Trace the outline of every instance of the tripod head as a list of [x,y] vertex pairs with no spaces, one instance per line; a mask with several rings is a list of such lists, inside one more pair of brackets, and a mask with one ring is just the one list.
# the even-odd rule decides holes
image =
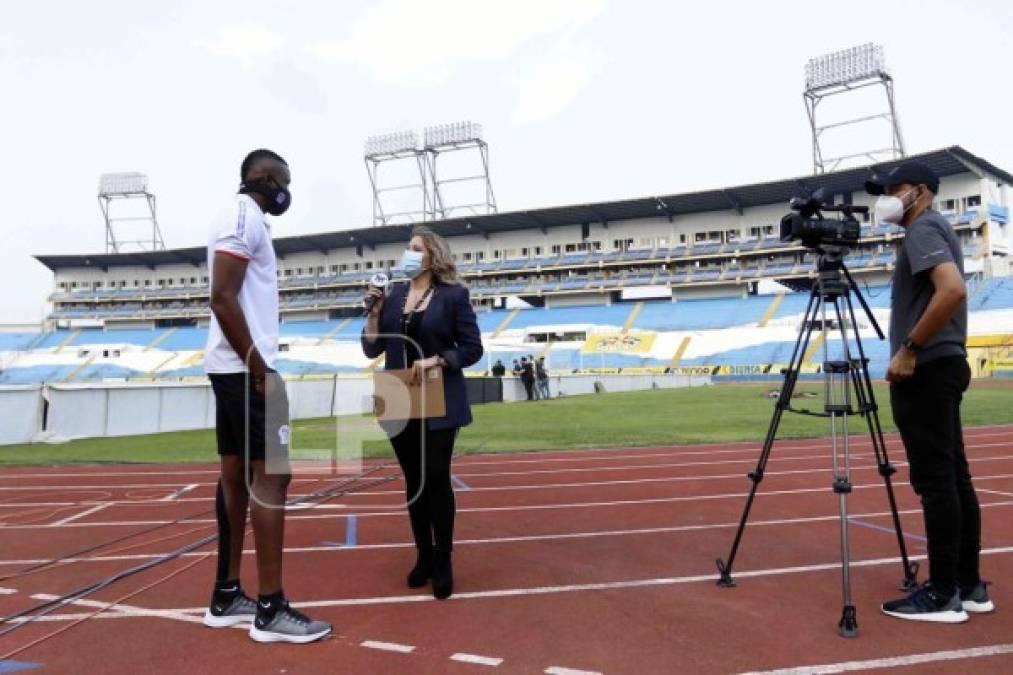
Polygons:
[[815,249],[817,257],[816,262],[817,280],[815,290],[826,296],[840,296],[850,291],[857,297],[870,323],[875,330],[879,339],[886,339],[884,334],[861,291],[844,262],[844,258],[850,251],[847,247],[836,245],[824,245]]

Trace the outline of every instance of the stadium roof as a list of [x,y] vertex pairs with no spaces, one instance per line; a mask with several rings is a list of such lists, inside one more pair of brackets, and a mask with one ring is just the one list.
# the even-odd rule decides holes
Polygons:
[[[741,212],[745,208],[774,204],[786,204],[790,198],[806,195],[822,187],[831,195],[862,191],[872,167],[864,166],[828,173],[739,186],[618,201],[590,203],[449,219],[425,223],[444,236],[482,235],[537,228],[545,232],[551,227],[599,222],[610,222],[662,216],[672,219],[681,215],[733,209]],[[392,225],[276,238],[273,243],[280,258],[294,253],[317,251],[323,252],[362,245],[367,249],[379,244],[403,242],[408,239],[412,225]],[[152,268],[162,265],[183,263],[198,265],[206,260],[206,250],[203,246],[152,252],[81,255],[36,255],[36,259],[52,270],[85,267],[145,266]],[[941,177],[969,172],[988,174],[1005,183],[1013,183],[1012,175],[956,145],[947,148],[908,157],[928,164]],[[889,167],[899,162],[885,162],[875,166]]]

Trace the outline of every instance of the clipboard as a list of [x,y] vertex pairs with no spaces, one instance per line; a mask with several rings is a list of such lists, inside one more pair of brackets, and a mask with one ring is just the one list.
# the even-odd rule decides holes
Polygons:
[[376,371],[374,375],[374,388],[373,401],[374,413],[380,421],[438,418],[446,416],[446,405],[443,372],[443,368],[432,368],[426,372],[423,383],[410,385],[411,369],[396,369]]

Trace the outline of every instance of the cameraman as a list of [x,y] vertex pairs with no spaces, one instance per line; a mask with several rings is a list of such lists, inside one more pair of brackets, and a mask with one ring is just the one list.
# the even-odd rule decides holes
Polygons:
[[959,405],[971,379],[966,353],[967,311],[961,245],[951,225],[931,207],[940,180],[927,165],[911,161],[874,175],[866,184],[867,193],[878,195],[875,210],[878,220],[903,226],[906,232],[893,275],[890,328],[891,359],[887,373],[894,419],[904,444],[909,465],[911,486],[921,499],[928,542],[929,580],[907,597],[884,603],[881,609],[890,616],[912,620],[948,623],[967,621],[967,612],[982,613],[995,609],[979,576],[980,508],[971,480],[962,435]]

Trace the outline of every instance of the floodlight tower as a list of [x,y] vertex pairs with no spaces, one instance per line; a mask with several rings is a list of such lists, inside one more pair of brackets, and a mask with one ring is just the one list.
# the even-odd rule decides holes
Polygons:
[[[98,201],[104,217],[106,237],[106,253],[120,253],[132,244],[142,251],[165,250],[165,245],[156,216],[156,196],[149,191],[148,178],[145,174],[136,172],[102,174],[99,181],[98,192]],[[123,239],[117,236],[117,230],[121,230],[128,223],[150,226],[150,238]],[[112,215],[112,202],[120,202],[122,205],[144,203],[139,212],[136,208],[129,210],[133,215]],[[139,237],[138,233],[127,236]]]
[[[429,171],[436,203],[436,212],[441,219],[452,216],[455,211],[466,211],[476,215],[496,213],[497,209],[489,173],[488,145],[482,138],[482,127],[478,123],[467,121],[428,127],[423,130],[424,145],[429,165]],[[469,152],[477,155],[481,164],[480,173],[444,178],[436,171],[439,157],[450,152]],[[446,191],[440,188],[455,183],[480,183],[485,196],[481,200],[468,203],[448,203]]]
[[[868,160],[872,163],[902,158],[906,155],[894,101],[893,80],[886,70],[883,47],[870,42],[862,45],[820,56],[809,60],[805,68],[805,86],[804,95],[812,136],[813,167],[815,175],[835,170],[845,162],[856,159]],[[884,119],[890,126],[891,139],[889,144],[841,156],[825,157],[820,144],[822,135],[825,131]],[[828,97],[876,86],[884,87],[887,110],[878,109],[856,118],[843,120],[825,124],[817,120],[817,106]]]
[[[419,148],[418,137],[416,131],[408,130],[369,137],[365,143],[364,158],[373,193],[373,222],[374,226],[432,220],[436,217],[435,203],[430,184],[426,174],[427,164],[424,151]],[[381,165],[389,166],[396,162],[403,164],[414,162],[418,175],[418,182],[397,181],[387,186],[381,186],[379,171]],[[421,192],[421,208],[398,211],[385,211],[383,196],[388,193],[414,191]]]

